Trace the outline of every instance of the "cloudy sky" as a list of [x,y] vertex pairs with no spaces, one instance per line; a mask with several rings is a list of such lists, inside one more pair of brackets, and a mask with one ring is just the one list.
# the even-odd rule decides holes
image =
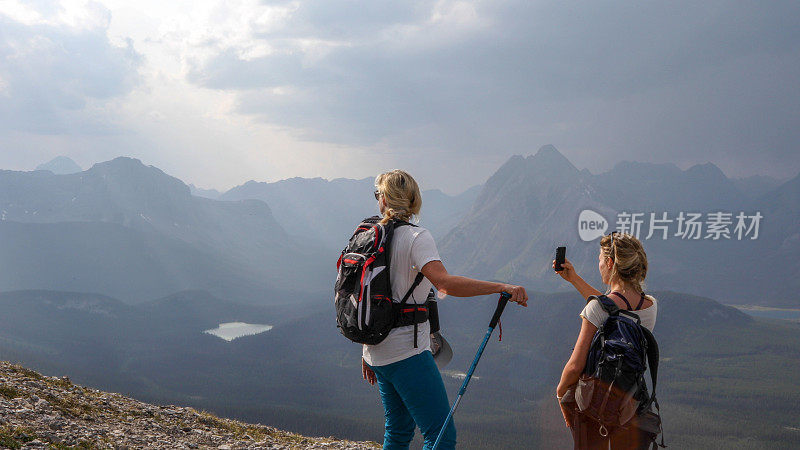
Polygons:
[[397,167],[409,169],[426,187],[455,192],[483,181],[512,154],[528,154],[551,142],[578,167],[602,172],[621,160],[672,162],[684,168],[696,163],[715,162],[730,176],[765,174],[783,178],[800,172],[800,1],[621,2],[392,0],[261,1],[249,0],[94,1],[0,0],[0,169],[28,170],[58,155],[67,155],[84,167],[121,155],[134,156],[198,186],[225,189],[251,179],[271,181],[294,176],[359,178]]

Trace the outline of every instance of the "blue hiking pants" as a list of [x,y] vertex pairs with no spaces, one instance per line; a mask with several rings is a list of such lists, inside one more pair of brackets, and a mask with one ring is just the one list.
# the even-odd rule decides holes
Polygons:
[[[408,449],[414,435],[415,427],[419,427],[425,442],[424,449],[431,449],[450,410],[450,406],[441,376],[429,350],[389,365],[371,367],[377,377],[379,390],[385,413],[385,430],[383,450]],[[456,441],[456,428],[451,419],[439,445],[441,450],[454,449]]]

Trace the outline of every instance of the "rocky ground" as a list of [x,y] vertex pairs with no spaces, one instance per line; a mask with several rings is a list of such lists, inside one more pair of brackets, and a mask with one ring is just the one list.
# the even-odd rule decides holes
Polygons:
[[186,407],[150,405],[118,394],[103,392],[73,384],[67,377],[47,377],[20,366],[0,361],[0,448],[103,449],[107,448],[222,449],[371,449],[379,447],[376,443],[343,441],[331,438],[310,438],[262,425],[254,425],[218,417]]

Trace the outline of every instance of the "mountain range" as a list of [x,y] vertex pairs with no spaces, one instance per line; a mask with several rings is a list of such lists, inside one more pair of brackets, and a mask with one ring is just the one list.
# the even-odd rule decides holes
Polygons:
[[[597,174],[577,169],[552,146],[543,146],[534,156],[514,156],[489,179],[469,213],[440,243],[441,255],[458,272],[480,277],[514,281],[539,291],[564,289],[564,282],[552,273],[551,262],[556,246],[567,245],[567,257],[592,284],[600,284],[596,268],[599,248],[596,241],[585,242],[579,236],[577,223],[582,210],[598,212],[609,224],[606,234],[617,228],[621,212],[642,214],[643,223],[640,236],[648,254],[649,266],[647,285],[655,289],[674,289],[717,298],[727,303],[744,303],[798,306],[800,302],[793,294],[800,287],[797,254],[800,175],[755,198],[752,193],[746,194],[715,165],[708,163],[682,170],[671,164],[621,162],[608,172]],[[708,229],[704,228],[698,240],[677,236],[677,218],[682,213],[701,213],[703,221],[716,212],[731,213],[730,237],[716,240],[706,237]],[[758,238],[753,240],[755,230],[740,240],[733,232],[739,212],[749,215],[762,214]],[[659,230],[648,240],[650,213],[672,220],[666,240]]]
[[[293,179],[270,183],[251,181],[221,194],[199,189],[132,158],[117,158],[76,173],[0,171],[0,359],[16,361],[48,373],[70,373],[77,381],[154,402],[190,405],[226,416],[277,426],[310,435],[333,435],[350,439],[380,440],[382,412],[376,391],[360,379],[359,348],[338,335],[329,305],[335,259],[359,219],[376,211],[371,179]],[[659,389],[669,444],[679,448],[735,447],[746,441],[756,447],[790,448],[796,440],[798,393],[791,380],[800,367],[797,323],[753,319],[722,303],[797,306],[800,239],[800,177],[781,182],[770,178],[730,179],[710,162],[683,170],[673,165],[622,162],[603,174],[578,169],[554,147],[546,145],[530,156],[514,156],[484,183],[454,197],[433,189],[424,191],[420,225],[431,229],[450,272],[523,283],[533,297],[528,310],[509,308],[505,316],[503,342],[491,341],[456,420],[464,448],[568,448],[569,440],[552,398],[552,390],[574,342],[581,301],[571,292],[544,294],[567,287],[549,266],[555,246],[567,245],[567,256],[593,286],[601,286],[596,273],[597,241],[584,241],[578,236],[578,215],[589,208],[609,221],[608,234],[620,212],[664,213],[728,211],[763,214],[758,239],[685,240],[671,234],[667,240],[642,238],[650,260],[647,289],[659,298],[659,320],[655,331],[662,348]],[[491,298],[442,300],[442,325],[457,354],[444,373],[448,393],[457,390],[496,301]],[[274,325],[272,330],[228,342],[203,332],[228,321]]]
[[[47,171],[19,172],[0,170],[0,251],[3,255],[0,290],[40,288],[102,293],[133,302],[188,289],[206,289],[222,297],[257,303],[273,303],[292,294],[316,299],[329,289],[332,263],[358,220],[376,212],[371,178],[334,180],[294,178],[271,183],[250,181],[223,193],[198,189],[134,159],[118,158],[77,173],[60,175]],[[721,299],[726,302],[784,306],[800,305],[794,294],[800,286],[799,244],[800,177],[783,182],[762,176],[731,180],[711,162],[682,170],[674,165],[622,161],[607,172],[596,174],[577,168],[550,144],[531,155],[513,157],[484,183],[453,197],[436,190],[424,190],[420,224],[433,232],[447,267],[456,273],[521,283],[538,292],[567,288],[549,269],[554,247],[566,244],[568,257],[590,281],[596,283],[597,243],[581,241],[577,233],[579,212],[589,209],[603,216],[613,230],[620,212],[642,213],[642,238],[650,259],[649,288],[680,290]],[[758,238],[686,239],[675,235],[679,213],[730,212],[732,221],[739,212],[762,215]],[[650,212],[671,219],[668,240],[657,233],[647,240]]]
[[[586,169],[579,170],[551,144],[526,157],[514,156],[484,183],[458,196],[447,196],[436,190],[424,191],[421,225],[428,227],[436,238],[447,267],[458,273],[521,283],[536,291],[548,291],[566,288],[549,267],[555,246],[567,245],[569,258],[592,283],[600,283],[596,272],[597,244],[581,240],[577,232],[579,212],[587,209],[600,213],[609,223],[608,233],[617,227],[619,213],[641,214],[640,236],[650,257],[649,289],[679,289],[720,299],[726,302],[783,306],[800,306],[793,294],[800,286],[800,270],[795,256],[800,236],[797,232],[799,177],[784,181],[759,175],[741,179],[729,178],[713,163],[698,164],[683,170],[669,163],[658,164],[622,161],[608,171],[595,174]],[[248,182],[221,195],[220,199],[236,200],[256,198],[271,205],[279,223],[296,235],[317,237],[320,246],[335,249],[352,228],[351,219],[341,211],[353,211],[354,216],[367,215],[375,208],[369,195],[371,179],[354,180],[342,179],[333,180],[296,178],[273,183]],[[678,216],[698,213],[705,227],[697,240],[678,234]],[[730,214],[729,236],[714,240],[708,233],[709,214]],[[754,215],[761,214],[760,226],[739,239],[735,234],[736,216],[744,212],[750,226]],[[670,220],[667,240],[657,231],[648,239],[650,214]],[[327,217],[324,229],[312,226],[318,217]]]
[[[218,200],[235,200],[257,199],[269,204],[278,221],[290,234],[312,240],[323,247],[341,250],[360,219],[377,214],[379,209],[373,197],[374,181],[371,177],[358,180],[340,178],[329,181],[321,178],[306,179],[302,178],[293,178],[271,183],[251,181],[233,188],[219,196]],[[423,207],[420,217],[420,224],[430,230],[435,237],[442,237],[456,225],[473,204],[480,190],[480,186],[476,186],[456,196],[450,196],[437,189],[422,191]]]
[[56,174],[70,174],[80,172],[83,170],[80,166],[71,159],[64,156],[59,156],[45,163],[41,164],[36,167],[36,170],[46,170]]
[[[343,247],[359,220],[376,212],[371,179],[353,180],[293,179],[272,183],[248,182],[223,194],[190,186],[152,166],[132,158],[120,157],[76,173],[55,173],[47,169],[28,172],[0,171],[0,280],[0,290],[39,288],[102,293],[133,303],[187,289],[205,289],[221,297],[259,304],[305,301],[325,295],[339,250]],[[426,211],[423,222],[437,235],[444,235],[461,217],[477,196],[478,187],[457,196],[448,196],[437,190],[426,191]]]
[[73,174],[57,175],[47,171],[20,172],[0,171],[0,247],[3,272],[0,276],[0,289],[45,288],[105,293],[133,302],[186,289],[205,288],[220,295],[253,302],[274,303],[285,300],[298,284],[303,287],[301,295],[321,288],[326,284],[314,282],[322,279],[325,267],[317,256],[317,249],[303,242],[293,240],[277,222],[267,204],[256,200],[222,202],[191,195],[188,187],[181,181],[135,159],[121,157]]

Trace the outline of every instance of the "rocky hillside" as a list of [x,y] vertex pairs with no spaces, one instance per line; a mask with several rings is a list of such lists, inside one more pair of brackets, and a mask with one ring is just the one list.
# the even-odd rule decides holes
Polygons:
[[247,448],[291,449],[297,448],[332,449],[367,449],[379,447],[374,442],[358,443],[325,438],[310,438],[261,425],[248,424],[216,417],[210,414],[183,407],[149,405],[118,394],[103,392],[73,384],[67,377],[47,377],[18,365],[0,361],[0,448],[165,448],[196,448],[240,449]]

